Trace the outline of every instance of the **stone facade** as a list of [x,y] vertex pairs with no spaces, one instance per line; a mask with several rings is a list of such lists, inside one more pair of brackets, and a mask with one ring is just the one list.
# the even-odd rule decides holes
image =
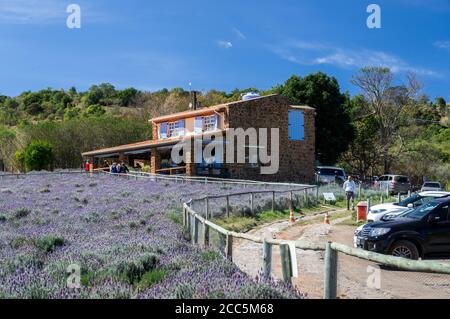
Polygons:
[[[271,146],[270,128],[279,128],[279,171],[274,174],[261,174],[261,168],[259,164],[243,163],[224,163],[223,167],[227,170],[229,178],[282,182],[309,183],[314,182],[315,144],[315,110],[307,106],[293,106],[290,100],[280,95],[271,95],[249,100],[229,103],[225,108],[224,119],[224,129],[241,128],[245,130],[249,128],[267,128],[269,133],[268,138],[268,154],[271,155],[270,144]],[[304,112],[304,140],[297,141],[289,140],[288,135],[288,113],[290,109],[296,109]],[[155,172],[160,165],[161,159],[155,146],[151,153],[151,171]],[[187,152],[186,175],[195,175],[196,171],[191,152]],[[158,140],[158,127],[153,125],[153,140]],[[244,146],[235,144],[234,152],[236,159],[237,148]]]
[[[270,175],[261,175],[259,165],[245,164],[226,164],[231,178],[284,182],[309,183],[314,182],[315,144],[315,109],[306,106],[300,107],[296,106],[295,109],[301,109],[304,113],[304,131],[305,139],[302,141],[293,141],[288,139],[288,110],[294,108],[290,100],[279,95],[275,95],[231,104],[228,108],[226,115],[226,124],[228,128],[240,128],[247,129],[251,127],[256,128],[267,128],[270,133],[270,128],[279,128],[279,169],[278,173]],[[270,145],[270,134],[269,132],[268,145],[269,154],[271,154]]]

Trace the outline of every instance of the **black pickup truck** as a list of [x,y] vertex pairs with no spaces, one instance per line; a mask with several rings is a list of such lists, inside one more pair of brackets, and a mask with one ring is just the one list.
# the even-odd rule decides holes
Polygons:
[[361,230],[356,232],[356,246],[363,249],[385,254],[412,259],[417,259],[420,257],[434,256],[441,255],[450,256],[450,197],[445,197],[430,201],[414,209],[408,211],[389,221],[368,223]]

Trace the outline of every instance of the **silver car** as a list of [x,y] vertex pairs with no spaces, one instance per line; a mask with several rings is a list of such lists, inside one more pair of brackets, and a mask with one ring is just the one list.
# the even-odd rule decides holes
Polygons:
[[345,171],[343,168],[328,166],[318,166],[316,170],[316,181],[320,184],[324,184],[333,183],[335,182],[339,184],[342,184],[347,178]]
[[400,193],[403,194],[407,193],[411,189],[411,185],[408,177],[407,176],[399,175],[384,175],[380,177],[376,183],[377,188],[381,189],[379,190],[387,191],[391,194],[396,194]]

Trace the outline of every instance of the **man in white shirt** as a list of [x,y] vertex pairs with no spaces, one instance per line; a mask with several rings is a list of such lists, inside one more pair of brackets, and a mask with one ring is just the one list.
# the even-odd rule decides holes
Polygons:
[[348,180],[344,182],[343,187],[344,190],[346,194],[347,202],[347,210],[350,210],[350,199],[352,202],[352,210],[354,210],[354,195],[356,187],[356,185],[354,181],[353,180],[352,176],[348,176]]

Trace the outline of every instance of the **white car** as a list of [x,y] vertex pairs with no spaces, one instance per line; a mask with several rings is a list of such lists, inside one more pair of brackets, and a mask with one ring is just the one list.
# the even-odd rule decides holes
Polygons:
[[382,217],[387,214],[391,217],[398,215],[408,210],[408,209],[417,207],[430,200],[443,197],[450,196],[450,192],[436,191],[425,191],[413,195],[403,200],[399,203],[387,203],[375,205],[371,207],[368,213],[367,218],[368,222],[380,221]]
[[425,182],[422,186],[421,192],[428,191],[441,191],[443,190],[442,185],[438,182]]
[[[405,199],[399,203],[388,203],[376,205],[372,206],[367,216],[367,222],[382,221],[383,217],[387,219],[395,218],[397,216],[407,211],[412,208],[419,206],[428,201],[437,198],[445,197],[450,196],[450,192],[436,191],[426,191],[415,194]],[[357,234],[361,231],[364,225],[360,225],[355,231],[354,236],[354,247],[357,247],[356,242],[357,238]]]

